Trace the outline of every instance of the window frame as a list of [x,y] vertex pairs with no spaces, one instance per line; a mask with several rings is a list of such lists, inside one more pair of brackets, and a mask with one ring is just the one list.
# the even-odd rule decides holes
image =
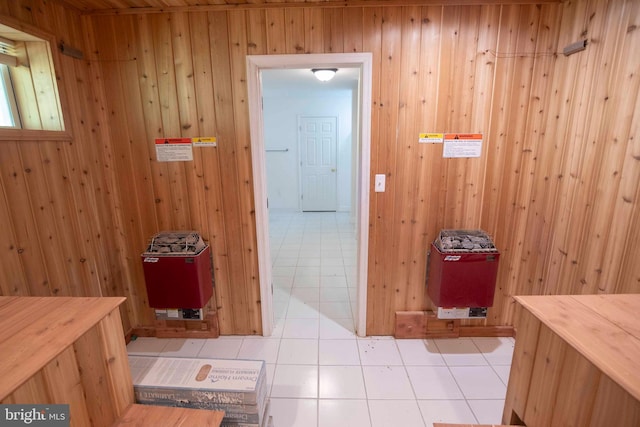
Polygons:
[[[18,128],[0,127],[0,142],[5,141],[70,141],[74,138],[70,128],[69,109],[66,100],[66,89],[63,79],[58,78],[58,72],[62,69],[60,55],[57,46],[57,39],[53,34],[8,16],[0,14],[0,26],[7,27],[14,31],[11,36],[3,34],[8,39],[19,41],[37,41],[46,42],[50,57],[51,76],[55,93],[53,95],[57,103],[60,117],[60,122],[63,129],[59,130],[51,130]],[[22,116],[17,103],[20,118]]]

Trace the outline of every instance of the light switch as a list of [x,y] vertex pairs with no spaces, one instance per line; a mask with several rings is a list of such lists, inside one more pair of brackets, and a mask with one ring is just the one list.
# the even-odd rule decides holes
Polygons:
[[384,192],[385,190],[386,178],[385,174],[376,174],[375,177],[375,192]]

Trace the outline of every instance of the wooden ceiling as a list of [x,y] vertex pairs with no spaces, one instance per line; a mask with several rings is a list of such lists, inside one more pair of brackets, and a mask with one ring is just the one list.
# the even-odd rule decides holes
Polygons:
[[405,5],[464,5],[506,3],[510,4],[555,3],[561,2],[563,0],[56,0],[87,14],[157,13],[171,11],[184,11],[234,9],[298,7],[349,7]]

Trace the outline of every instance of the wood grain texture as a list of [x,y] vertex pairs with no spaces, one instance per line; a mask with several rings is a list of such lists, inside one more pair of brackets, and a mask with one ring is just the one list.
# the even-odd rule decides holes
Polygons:
[[486,424],[462,424],[442,423],[433,423],[433,427],[509,427],[508,425]]
[[614,299],[611,303],[606,296],[601,297],[594,295],[564,296],[536,296],[516,297],[517,301],[544,323],[560,338],[573,347],[591,363],[640,401],[640,376],[636,368],[637,363],[635,355],[640,351],[640,340],[635,335],[638,329],[632,326],[630,332],[626,329],[629,322],[625,318],[627,311],[618,309],[620,298],[625,298],[632,303],[640,301],[640,297],[636,294],[631,295],[613,295]]
[[168,427],[194,426],[195,425],[205,427],[216,427],[220,425],[224,416],[224,411],[219,411],[185,408],[179,408],[145,405],[134,404],[128,407],[120,419],[111,427],[143,427],[149,425],[162,425]]
[[[90,417],[79,370],[73,347],[69,347],[55,359],[43,368],[43,373],[46,383],[47,389],[51,390],[52,403],[59,404],[69,404],[69,410],[72,415],[70,422],[72,426],[76,427],[86,426],[91,424]],[[118,325],[117,331],[122,327]]]
[[[0,145],[2,228],[7,238],[1,269],[6,279],[0,287],[3,295],[71,295],[78,296],[125,295],[123,264],[126,252],[119,245],[122,235],[115,204],[120,197],[112,181],[109,134],[103,108],[104,103],[102,82],[95,78],[95,67],[87,62],[60,55],[55,44],[50,46],[52,57],[45,58],[56,66],[58,91],[62,102],[66,132],[60,137],[53,131],[33,131],[17,134],[14,142],[11,132],[4,131]],[[5,7],[2,18],[12,22],[21,30],[47,31],[54,36],[53,41],[62,41],[87,53],[88,33],[78,13],[67,9],[57,2],[33,1],[29,2],[11,2],[11,7]],[[52,79],[41,72],[39,89],[32,88],[34,100],[38,91],[51,91]],[[46,121],[44,128],[59,129],[61,116],[57,109]],[[130,328],[130,314],[123,308],[125,328]],[[30,49],[30,56],[38,55],[35,49]]]
[[[0,340],[4,344],[0,349],[0,374],[3,380],[0,386],[0,402],[7,404],[69,404],[70,425],[74,427],[109,427],[113,425],[177,425],[219,426],[224,413],[217,411],[203,411],[180,408],[147,406],[143,408],[135,408],[133,387],[118,307],[125,298],[16,297],[0,297]],[[38,313],[38,318],[23,315],[27,309]],[[13,363],[17,357],[21,363]]]
[[97,324],[97,334],[100,339],[100,346],[102,350],[101,361],[107,368],[106,383],[109,395],[113,401],[117,414],[122,414],[134,399],[133,386],[128,359],[126,356],[126,344],[122,337],[112,332],[121,330],[121,322],[119,311],[113,310]]
[[[236,10],[264,8],[298,8],[312,6],[316,8],[354,8],[388,6],[421,5],[473,5],[493,3],[500,3],[502,0],[341,0],[253,0],[249,2],[245,0],[207,0],[203,1],[185,0],[59,0],[73,8],[87,14],[127,14],[150,13],[161,13],[169,10],[182,12],[203,11],[222,11],[232,9]],[[538,3],[556,3],[560,0],[512,0],[513,3],[525,4]]]
[[620,386],[607,377],[603,376],[599,384],[593,407],[591,421],[591,425],[595,426],[604,425],[638,425],[640,422],[640,402],[629,394],[624,392]]
[[558,397],[558,389],[561,383],[563,363],[567,347],[562,340],[543,324],[540,329],[534,360],[523,419],[531,426],[541,426],[550,425],[554,412],[548,409],[553,407]]
[[[0,297],[0,311],[2,322],[2,331],[0,353],[0,374],[3,379],[0,389],[0,401],[7,403],[70,404],[71,426],[109,426],[133,400],[133,393],[118,307],[125,298],[16,297]],[[37,318],[24,315],[29,309],[40,314]]]
[[531,376],[535,359],[535,352],[540,332],[540,322],[530,313],[518,305],[516,309],[516,314],[517,336],[511,367],[508,384],[508,390],[512,391],[506,396],[503,416],[503,420],[514,421],[513,414],[524,414],[532,378]]
[[[461,325],[505,326],[514,324],[513,295],[544,294],[640,293],[640,145],[640,77],[637,51],[640,47],[640,5],[632,0],[490,4],[419,4],[414,1],[350,3],[345,7],[323,7],[297,2],[283,4],[252,2],[237,8],[214,1],[200,8],[184,3],[168,12],[81,15],[82,11],[118,7],[122,2],[73,1],[2,0],[0,13],[26,25],[36,25],[85,52],[86,61],[60,57],[61,102],[70,110],[64,122],[71,135],[66,141],[40,140],[31,145],[20,139],[0,141],[1,230],[7,239],[0,262],[2,294],[53,295],[124,295],[129,298],[122,310],[124,327],[153,327],[153,314],[148,306],[139,256],[151,235],[166,228],[197,228],[212,245],[216,278],[216,298],[221,334],[261,334],[258,276],[245,67],[245,54],[373,52],[371,172],[387,174],[387,192],[371,194],[368,271],[367,334],[392,335],[395,311],[431,309],[424,291],[427,246],[444,227],[482,228],[494,236],[501,255],[495,301],[486,320],[464,320]],[[195,152],[190,164],[162,164],[155,161],[153,138],[165,136],[217,136],[219,147]],[[483,155],[477,159],[442,159],[441,145],[417,143],[417,132],[483,132]],[[559,54],[565,45],[587,38],[587,50],[569,57]],[[142,0],[134,5],[158,8],[158,2]]]
[[517,323],[518,332],[503,414],[503,422],[521,421],[528,426],[564,425],[568,426],[637,425],[640,420],[640,381],[635,360],[639,347],[638,337],[633,336],[636,328],[625,318],[630,314],[620,303],[624,297],[632,304],[638,301],[638,295],[624,295],[528,296],[517,297],[519,317]]
[[[51,298],[35,297],[28,297],[31,309],[37,310],[39,305],[48,315],[34,319],[28,316],[6,316],[3,320],[7,322],[8,333],[3,334],[3,342],[0,367],[3,380],[0,390],[0,400],[23,383],[33,373],[38,371],[94,325],[100,321],[108,312],[118,307],[124,298],[72,298],[60,297],[52,302]],[[77,311],[78,306],[87,311],[79,315]],[[2,299],[19,297],[0,297]]]
[[[601,373],[590,363],[585,360],[578,352],[570,351],[565,356],[561,370],[565,376],[558,386],[555,402],[555,409],[551,421],[551,425],[577,426],[589,425],[592,415],[592,410],[596,396],[597,385],[602,379]],[[577,390],[574,386],[576,383],[581,385]]]

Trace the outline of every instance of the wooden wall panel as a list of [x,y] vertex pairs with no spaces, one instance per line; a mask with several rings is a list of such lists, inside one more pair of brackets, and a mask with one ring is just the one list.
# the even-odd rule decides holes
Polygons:
[[286,45],[285,28],[285,21],[284,10],[280,9],[269,9],[265,11],[266,17],[266,30],[268,47],[267,54],[285,54],[287,49]]
[[324,53],[342,52],[346,52],[344,44],[344,28],[343,24],[344,20],[344,9],[326,9],[321,11],[324,15],[320,23],[324,22],[323,34],[324,42]]
[[[372,171],[385,172],[378,166],[381,155],[378,151],[381,138],[381,128],[380,89],[383,84],[381,80],[382,33],[379,29],[381,24],[382,12],[381,8],[368,8],[363,10],[362,39],[363,51],[372,53],[372,92],[371,121],[371,149],[370,162]],[[370,200],[369,225],[369,244],[368,277],[382,277],[384,263],[379,252],[383,247],[382,236],[381,215],[376,214],[379,201],[378,193],[373,192],[373,180],[370,184],[369,192],[373,195]],[[367,312],[383,314],[391,317],[391,299],[385,285],[378,280],[369,280],[367,288]]]
[[[68,98],[69,110],[74,112],[66,118],[77,134],[91,135],[92,144],[71,144],[63,151],[49,144],[43,148],[45,156],[42,163],[52,165],[48,178],[53,200],[65,201],[53,204],[62,223],[57,227],[65,243],[64,254],[73,253],[74,247],[78,252],[77,256],[67,258],[70,269],[82,272],[79,284],[82,289],[77,295],[121,295],[123,291],[119,265],[120,261],[114,252],[116,245],[116,225],[110,220],[104,220],[112,212],[111,197],[113,186],[110,177],[101,170],[106,152],[103,148],[106,138],[104,130],[98,131],[102,120],[96,112],[96,99],[100,99],[94,92],[89,68],[80,61],[65,61],[59,73],[63,75],[76,76],[72,86],[79,96]],[[84,39],[83,27],[76,24],[77,16],[68,10],[57,8],[53,14],[61,39],[73,46],[80,46]],[[65,179],[65,171],[71,171],[76,179]],[[46,18],[38,16],[38,26]],[[59,157],[59,161],[49,162],[53,157]],[[73,199],[64,196],[69,193],[73,194]],[[77,236],[87,236],[78,240]],[[56,168],[57,164],[65,168]],[[78,219],[72,222],[75,215]]]
[[[342,32],[344,52],[360,52],[364,51],[363,46],[363,33],[362,29],[363,25],[363,9],[359,8],[351,8],[343,10],[343,19],[341,23],[338,19],[334,27],[333,20],[331,29],[325,31],[325,38],[328,33],[334,35],[341,31],[340,28],[349,28],[351,31]],[[333,47],[336,44],[332,44]]]
[[[118,34],[129,32],[126,22],[122,21],[117,29],[111,20],[106,25],[111,43],[105,46],[97,45],[99,57],[104,58],[98,70],[100,79],[107,93],[111,95],[106,98],[106,108],[109,120],[122,120],[126,125],[110,128],[110,141],[117,140],[126,142],[125,144],[112,144],[113,160],[111,167],[116,176],[128,176],[130,181],[139,182],[134,187],[121,187],[118,206],[129,206],[134,208],[119,212],[122,217],[122,234],[127,237],[121,250],[126,254],[126,271],[141,273],[140,259],[134,255],[142,251],[134,245],[144,237],[143,224],[153,225],[155,218],[155,210],[145,211],[149,188],[148,187],[150,180],[144,178],[144,167],[135,168],[132,152],[140,153],[139,145],[131,143],[139,136],[139,127],[145,123],[140,121],[142,117],[135,108],[135,104],[128,104],[125,89],[126,76],[136,76],[135,69],[131,69],[128,62],[129,58],[127,50],[120,52],[115,48]],[[125,282],[128,286],[124,289],[128,298],[127,306],[131,308],[131,316],[136,319],[148,317],[148,308],[135,285]],[[143,223],[139,217],[145,212],[150,212]]]
[[[0,231],[5,237],[5,241],[2,248],[2,267],[0,270],[0,293],[3,295],[28,295],[29,290],[25,283],[23,266],[21,260],[20,251],[17,245],[17,239],[13,224],[12,217],[3,194],[3,203],[0,203]],[[0,176],[0,181],[4,191],[4,176]]]
[[[3,293],[49,292],[48,281],[95,281],[95,285],[63,285],[65,292],[120,292],[128,297],[127,314],[132,325],[149,326],[152,320],[138,258],[152,233],[171,228],[197,228],[213,246],[217,303],[222,334],[261,333],[255,226],[245,70],[245,54],[372,52],[373,60],[371,173],[387,175],[386,193],[371,193],[367,333],[373,335],[393,333],[394,311],[427,309],[431,304],[424,292],[427,247],[441,228],[482,228],[493,235],[502,254],[495,302],[487,320],[468,324],[508,325],[513,323],[512,294],[544,294],[640,292],[638,201],[640,193],[639,103],[639,5],[632,0],[586,1],[560,3],[444,6],[386,5],[335,8],[250,6],[231,10],[190,8],[165,13],[80,16],[54,2],[39,1],[33,11],[0,2],[0,12],[34,23],[86,47],[87,62],[63,58],[63,84],[81,89],[68,95],[75,139],[69,142],[52,142],[50,147],[26,150],[19,142],[1,143],[3,197],[8,202],[0,211],[3,230],[11,237],[9,255],[2,260]],[[483,155],[477,159],[442,159],[441,146],[416,143],[419,132],[480,132],[484,134]],[[156,163],[153,138],[168,136],[217,136],[220,145],[213,149],[196,149],[193,163]],[[48,259],[56,246],[64,249],[88,233],[90,238],[70,251],[72,262],[60,269]],[[565,58],[560,52],[564,46],[582,38],[590,40],[586,51]],[[37,213],[40,201],[67,196],[66,202]],[[29,176],[23,164],[34,166],[51,158],[55,164]],[[51,229],[55,241],[40,244]],[[44,11],[55,11],[53,22],[45,17]],[[70,183],[51,178],[64,173]]]
[[[640,45],[640,33],[637,29],[640,22],[640,5],[632,2],[614,5],[607,25],[617,29],[616,39],[611,41],[607,47],[614,50],[617,54],[610,63],[619,66],[619,71],[609,73],[608,83],[616,90],[600,94],[607,104],[606,117],[599,121],[598,140],[605,141],[607,149],[603,151],[597,183],[595,202],[587,254],[583,263],[584,279],[592,289],[605,293],[637,292],[640,285],[640,264],[634,261],[640,258],[640,247],[637,243],[640,230],[640,213],[638,207],[640,193],[640,143],[638,136],[640,132],[640,68],[639,57],[630,53]],[[607,223],[607,218],[613,219]]]
[[[539,199],[545,196],[535,192],[540,168],[543,158],[539,153],[545,150],[543,143],[544,130],[547,120],[545,100],[549,98],[557,45],[557,40],[561,15],[549,8],[543,8],[540,13],[540,19],[537,32],[536,49],[540,54],[533,65],[533,75],[539,77],[532,81],[528,103],[529,107],[525,134],[522,144],[522,156],[520,160],[519,173],[520,190],[516,195],[511,214],[516,216],[513,231],[518,240],[513,242],[511,252],[507,258],[509,263],[507,267],[503,266],[501,270],[502,277],[497,288],[505,296],[522,292],[520,289],[528,289],[528,292],[535,292],[536,281],[529,278],[526,283],[515,283],[516,289],[507,285],[522,273],[530,277],[535,273],[536,262],[531,262],[542,252],[539,247],[544,221],[538,213]],[[496,299],[503,304],[492,310],[492,319],[511,318],[513,307],[507,299]],[[527,273],[521,271],[526,269]]]
[[31,296],[50,296],[53,292],[48,285],[49,280],[44,259],[36,232],[37,228],[30,203],[25,174],[28,173],[22,165],[19,143],[13,142],[3,142],[2,163],[1,161],[4,196],[4,201],[9,210],[11,218],[11,225],[15,233],[15,243],[10,245],[8,250],[17,252],[23,265],[23,274],[21,286],[21,292],[28,291],[24,294]]
[[[39,242],[37,249],[44,254],[65,254],[62,248],[60,240],[62,235],[56,230],[56,221],[53,217],[51,200],[54,200],[49,194],[49,190],[44,176],[45,168],[40,153],[41,144],[34,142],[23,142],[20,148],[23,168],[25,172],[26,196],[34,208],[33,217],[34,226],[31,230]],[[66,262],[62,262],[54,257],[43,255],[44,268],[47,273],[47,288],[51,290],[54,295],[58,293],[60,289],[64,287],[67,275],[64,269]],[[75,293],[75,286],[79,286],[78,280],[71,276],[69,292]]]
[[267,54],[267,34],[266,15],[264,10],[249,10],[247,13],[247,53],[253,55],[262,55]]
[[[172,14],[149,15],[151,34],[150,41],[152,45],[145,47],[153,49],[155,61],[157,89],[160,117],[163,130],[163,136],[181,135],[180,115],[188,113],[178,110],[178,93],[175,75],[176,71],[174,48],[172,41],[171,27],[176,15]],[[164,182],[170,196],[164,200],[166,204],[165,210],[169,217],[170,229],[184,230],[190,228],[190,217],[188,197],[186,190],[186,181],[185,164],[181,162],[168,162],[164,165],[166,175]]]
[[248,95],[246,80],[246,68],[247,42],[245,13],[241,11],[229,12],[230,44],[230,51],[233,99],[238,173],[236,190],[239,195],[239,205],[242,216],[241,227],[243,261],[245,270],[242,297],[239,302],[239,319],[242,319],[241,329],[252,334],[261,333],[261,314],[260,291],[258,268],[255,217],[254,212],[251,144],[249,132],[249,118]]
[[[400,207],[412,205],[419,195],[413,184],[415,180],[414,174],[418,166],[419,158],[416,154],[419,144],[414,136],[420,132],[416,127],[416,123],[418,111],[411,94],[417,93],[420,83],[419,78],[420,56],[407,54],[419,50],[421,39],[422,11],[420,7],[403,8],[402,18],[402,30],[401,37],[402,41],[401,70],[399,93],[398,137],[400,141],[404,141],[398,148],[396,184],[402,190],[394,192],[395,206],[399,207],[397,214],[399,222],[398,235],[398,242],[412,241],[413,237],[421,234],[420,226],[412,215],[412,210],[405,210]],[[393,302],[394,305],[406,305],[408,310],[419,310],[423,304],[424,292],[420,287],[410,286],[414,277],[410,275],[414,265],[421,263],[424,256],[424,249],[411,245],[399,244],[394,254],[394,261],[398,267],[395,273],[394,283],[397,288],[406,288],[408,292],[400,292],[395,295],[398,300]]]
[[376,209],[370,213],[375,214],[379,243],[375,249],[376,263],[379,267],[380,275],[375,274],[369,277],[376,277],[383,290],[384,305],[388,305],[392,309],[380,312],[375,321],[385,324],[393,322],[394,313],[393,308],[399,305],[397,300],[403,297],[405,288],[397,279],[396,272],[401,271],[395,255],[399,249],[400,242],[396,236],[398,223],[394,220],[397,214],[393,209],[403,209],[395,204],[395,193],[402,190],[398,181],[400,173],[397,167],[400,154],[401,142],[398,137],[399,129],[399,121],[400,88],[402,57],[401,53],[402,39],[401,28],[402,10],[383,8],[381,14],[381,26],[375,30],[381,32],[381,77],[379,93],[379,122],[380,130],[379,137],[381,142],[377,148],[378,161],[371,169],[386,175],[386,192],[375,193]]
[[[196,92],[193,54],[191,48],[192,35],[190,31],[189,15],[179,14],[171,20],[175,58],[177,97],[181,131],[182,135],[186,137],[196,137],[201,136],[198,126],[198,112]],[[202,150],[195,150],[193,163],[185,163],[186,188],[187,200],[189,204],[190,224],[196,230],[203,230],[202,232],[208,234],[208,223],[206,219],[205,192],[203,183],[204,173],[202,166]],[[197,32],[194,41],[199,38]]]
[[241,200],[252,204],[253,196],[251,192],[245,193],[240,191],[247,187],[246,178],[241,176],[241,162],[246,158],[248,150],[239,143],[235,122],[234,87],[238,84],[236,79],[245,79],[245,75],[237,76],[232,75],[232,63],[231,31],[226,13],[218,12],[209,14],[212,21],[210,36],[212,47],[212,57],[214,81],[214,88],[216,95],[216,119],[218,127],[219,148],[221,158],[220,181],[217,185],[221,186],[224,217],[222,232],[227,243],[226,262],[228,282],[218,281],[219,287],[216,293],[220,319],[220,330],[222,334],[250,334],[257,330],[261,334],[260,324],[250,324],[250,315],[258,306],[260,300],[246,301],[246,293],[256,290],[248,288],[251,281],[247,276],[257,277],[257,270],[250,271],[247,267],[252,264],[246,264],[246,256],[256,256],[256,252],[245,254],[252,247],[244,247],[245,238],[250,240],[250,236],[243,235],[243,227],[255,225],[251,211],[241,211]]
[[[605,100],[596,98],[596,87],[599,83],[607,80],[605,75],[599,74],[598,82],[592,82],[597,67],[585,67],[587,59],[602,57],[602,43],[595,43],[583,55],[567,58],[570,67],[582,77],[574,80],[573,91],[565,136],[566,141],[564,162],[561,171],[562,179],[559,184],[560,196],[555,205],[557,228],[551,243],[557,250],[551,254],[557,261],[550,263],[548,277],[559,286],[571,283],[571,287],[575,287],[575,272],[584,246],[585,228],[591,215],[592,203],[587,197],[591,193],[588,184],[593,173],[595,150],[603,145],[590,144],[588,130],[584,128],[589,125],[591,109]],[[596,13],[594,2],[587,2],[585,13],[590,16],[589,30],[594,36],[602,34],[604,13]],[[570,206],[580,210],[582,215],[576,216]],[[581,144],[571,144],[572,141],[581,141]],[[562,262],[557,262],[559,257],[563,257]]]
[[[96,80],[92,63],[57,54],[57,44],[62,41],[88,54],[87,30],[77,12],[67,9],[57,2],[34,0],[28,1],[3,1],[0,8],[6,21],[28,30],[31,25],[54,36],[56,44],[50,46],[55,67],[67,134],[34,131],[14,138],[6,132],[0,142],[0,196],[2,228],[6,241],[0,267],[3,282],[0,288],[2,295],[51,295],[96,296],[126,295],[124,280],[131,274],[123,274],[123,260],[128,254],[120,244],[122,235],[115,209],[118,196],[110,170],[110,144],[105,116],[101,82]],[[124,329],[129,329],[132,310],[122,308]]]
[[305,33],[304,10],[297,8],[288,8],[283,10],[284,14],[285,32],[285,37],[284,41],[286,48],[285,53],[289,54],[308,53],[305,49]]
[[[526,204],[519,204],[517,198],[520,193],[518,189],[520,182],[526,178],[522,171],[522,164],[531,151],[526,142],[525,133],[531,107],[532,73],[536,58],[532,55],[515,55],[510,52],[537,52],[536,43],[536,35],[541,25],[540,12],[535,6],[518,6],[503,7],[500,31],[503,36],[495,51],[489,51],[488,55],[496,62],[496,75],[503,76],[505,82],[497,82],[494,91],[493,113],[489,153],[494,153],[495,159],[488,159],[484,206],[492,206],[483,212],[485,228],[495,229],[494,239],[500,244],[505,236],[513,236],[522,220]],[[519,263],[511,263],[517,253],[520,246],[515,245],[506,247],[500,246],[502,253],[501,273],[510,280],[515,276]],[[489,313],[490,320],[500,318],[504,309],[510,310],[509,300],[504,298],[495,298],[496,303]],[[502,287],[506,282],[501,280],[495,292],[506,297],[513,291],[508,287]],[[517,28],[524,28],[527,32],[521,33]]]
[[[219,184],[221,180],[218,150],[202,153],[194,153],[201,161],[201,170],[193,170],[197,177],[201,179],[204,207],[206,214],[202,219],[200,224],[202,233],[209,237],[214,263],[214,275],[216,283],[220,286],[229,283],[227,263],[227,248],[224,231],[224,220],[221,189]],[[196,101],[198,115],[197,122],[197,129],[198,135],[209,136],[217,136],[216,109],[214,90],[211,80],[213,74],[210,56],[211,52],[209,33],[210,22],[206,14],[192,14],[189,21],[191,33],[195,91],[198,95]]]
[[[538,270],[533,293],[610,293],[618,282],[605,274],[617,275],[625,253],[637,251],[636,246],[628,240],[626,227],[634,227],[634,222],[629,217],[615,216],[610,207],[614,204],[625,204],[625,198],[618,193],[619,183],[617,176],[622,173],[637,173],[637,161],[635,167],[628,162],[623,170],[623,155],[615,141],[619,138],[628,142],[623,150],[627,150],[636,138],[631,131],[635,107],[625,108],[625,117],[617,113],[619,104],[637,96],[638,85],[633,83],[624,91],[617,83],[630,73],[624,67],[629,63],[620,55],[624,49],[634,46],[633,39],[638,16],[631,13],[632,2],[574,2],[566,5],[561,27],[567,29],[559,34],[558,48],[586,36],[591,42],[587,53],[557,59],[550,103],[552,110],[547,125],[560,150],[555,156],[545,153],[541,158],[545,170],[534,185],[538,185],[545,179],[551,181],[551,186],[545,189],[551,199],[545,200],[544,215],[547,224],[542,228],[544,255],[537,258]],[[624,286],[628,292],[638,292],[637,269],[633,280],[628,275]],[[604,241],[609,236],[615,242],[618,257],[609,251]],[[637,196],[630,196],[629,203],[637,208]],[[614,232],[618,219],[625,230]],[[636,180],[632,194],[638,189]],[[608,102],[613,98],[619,101]]]
[[[123,249],[126,242],[126,236],[122,231],[124,227],[120,199],[120,189],[116,184],[113,174],[115,159],[106,118],[107,114],[104,87],[100,84],[101,80],[96,64],[89,64],[88,68],[74,62],[74,69],[79,75],[82,83],[90,88],[84,90],[77,109],[84,113],[78,117],[74,116],[78,123],[73,126],[79,126],[94,137],[95,144],[75,145],[74,155],[67,160],[68,164],[78,164],[78,160],[89,154],[82,172],[89,171],[96,173],[100,165],[103,171],[101,179],[93,186],[84,185],[79,188],[81,200],[86,199],[95,209],[81,212],[90,220],[80,222],[83,235],[92,235],[87,251],[95,263],[96,277],[101,289],[107,289],[101,295],[114,295],[127,296],[127,301],[119,307],[125,332],[135,325],[135,312],[129,300],[131,270],[125,259],[127,252]],[[83,35],[87,40],[93,40],[93,30],[85,19],[82,23]],[[101,225],[98,229],[92,223],[91,218],[101,218]],[[108,214],[108,220],[102,219]],[[72,12],[67,13],[74,17]],[[98,211],[100,215],[93,214]]]
[[[445,191],[434,184],[440,181],[444,161],[436,155],[441,148],[434,144],[417,144],[414,136],[419,133],[442,130],[436,124],[438,109],[437,96],[440,71],[438,66],[441,49],[440,42],[443,9],[439,7],[423,7],[421,11],[420,24],[420,57],[417,66],[417,87],[415,93],[419,96],[406,96],[409,107],[415,107],[413,131],[408,133],[408,137],[413,139],[412,146],[415,152],[416,163],[411,174],[406,174],[409,178],[407,192],[413,192],[413,197],[405,199],[411,205],[409,218],[413,229],[410,233],[410,241],[411,266],[409,270],[408,283],[420,283],[425,281],[425,271],[415,266],[425,266],[425,248],[429,248],[435,234],[432,225],[441,218],[439,206]],[[417,304],[423,305],[425,289],[421,286],[412,286],[411,299],[415,309],[423,309]]]

